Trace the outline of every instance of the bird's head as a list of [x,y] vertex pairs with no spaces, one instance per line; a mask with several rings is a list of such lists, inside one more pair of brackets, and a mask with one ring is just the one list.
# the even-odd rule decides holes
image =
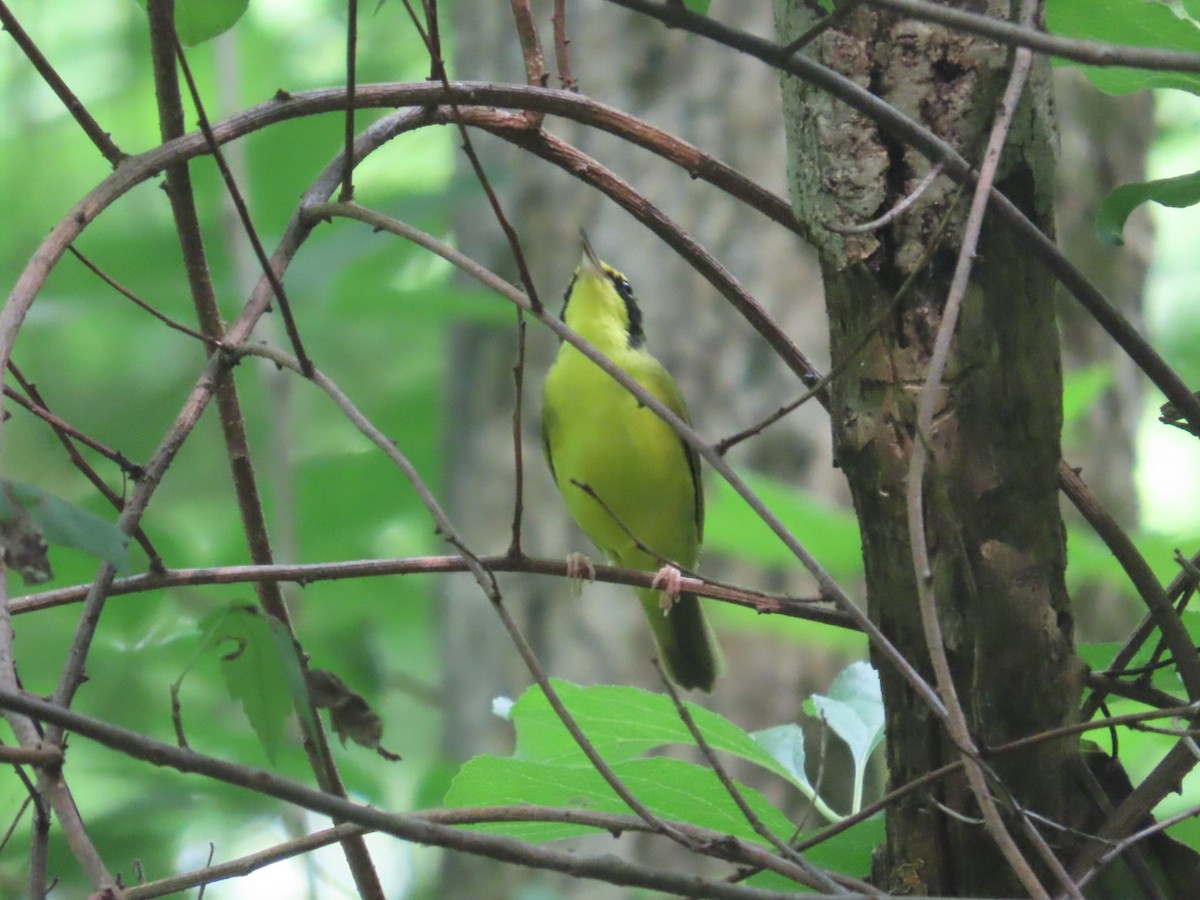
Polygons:
[[619,331],[628,347],[636,348],[645,344],[641,313],[629,282],[622,273],[598,258],[585,233],[581,232],[582,240],[582,256],[564,295],[562,319],[569,326],[596,344],[599,332],[611,337],[612,332]]

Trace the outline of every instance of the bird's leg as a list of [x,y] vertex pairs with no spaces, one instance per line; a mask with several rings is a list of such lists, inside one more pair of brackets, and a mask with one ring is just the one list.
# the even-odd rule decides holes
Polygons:
[[567,556],[566,563],[567,576],[571,581],[573,595],[577,598],[582,594],[582,580],[594,581],[596,576],[595,568],[590,558],[580,552],[572,552]]
[[672,564],[666,564],[659,569],[651,583],[651,587],[662,591],[659,600],[664,616],[668,615],[680,596],[682,577],[680,570]]

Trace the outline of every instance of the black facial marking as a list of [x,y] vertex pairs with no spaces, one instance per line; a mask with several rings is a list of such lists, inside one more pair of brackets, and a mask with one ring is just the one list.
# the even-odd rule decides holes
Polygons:
[[573,273],[570,282],[564,292],[563,299],[563,306],[560,315],[560,320],[565,322],[566,318],[566,313],[571,294],[575,286],[577,279],[577,275]]
[[645,343],[645,337],[642,325],[642,314],[634,297],[631,285],[625,278],[614,272],[607,273],[611,282],[625,304],[629,321],[629,327],[628,346],[633,349],[640,347]]

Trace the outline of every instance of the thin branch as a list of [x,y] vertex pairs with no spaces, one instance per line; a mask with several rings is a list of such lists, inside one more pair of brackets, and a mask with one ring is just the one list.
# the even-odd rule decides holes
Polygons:
[[49,86],[107,161],[115,168],[126,156],[113,141],[110,134],[102,128],[45,57],[4,2],[0,1],[0,27],[11,35],[16,44],[25,54],[45,84]]
[[688,730],[697,746],[729,796],[752,829],[774,847],[784,857],[804,869],[823,890],[836,894],[846,894],[845,889],[807,861],[795,850],[768,828],[750,806],[738,786],[730,776],[699,728],[659,661],[655,659],[653,663],[680,719]]
[[[467,563],[458,555],[390,559],[378,559],[302,564],[251,565],[169,570],[113,580],[108,593],[112,597],[186,586],[254,583],[262,581],[292,582],[302,586],[319,581],[401,575],[467,572]],[[730,587],[712,581],[684,576],[680,585],[684,592],[727,602],[764,614],[774,614],[855,630],[855,625],[848,617],[819,600],[796,598]],[[495,572],[517,572],[565,578],[570,576],[568,564],[562,559],[540,559],[527,556],[513,557],[506,555],[479,557],[485,569]],[[25,614],[79,602],[87,596],[90,585],[78,585],[50,590],[13,599],[9,606],[13,615]],[[652,586],[656,573],[594,564],[594,578],[601,582],[647,588]]]
[[843,225],[826,221],[823,223],[824,227],[835,233],[846,235],[868,233],[882,228],[901,216],[905,212],[919,199],[941,173],[943,166],[937,162],[913,189],[911,192],[881,216],[869,222],[853,225]]
[[1060,486],[1117,559],[1149,611],[1171,652],[1190,700],[1200,700],[1200,657],[1178,613],[1147,562],[1128,535],[1102,506],[1074,469],[1064,462],[1060,462],[1058,472]]
[[823,17],[807,30],[785,46],[784,52],[789,55],[794,54],[808,45],[827,30],[839,24],[849,17],[865,0],[842,0],[841,4],[835,4],[834,10]]
[[[448,102],[454,123],[462,142],[461,147],[507,241],[522,284],[535,309],[541,309],[541,303],[521,246],[519,237],[509,220],[475,150],[468,131],[462,120],[460,109],[452,95]],[[416,29],[424,42],[430,55],[433,69],[432,77],[440,81],[444,90],[450,95],[451,88],[439,47],[421,26],[409,0],[402,0]],[[527,116],[525,126],[531,129],[540,129],[542,116],[538,115]]]
[[323,203],[307,207],[307,214],[314,219],[343,216],[366,222],[376,229],[397,234],[437,254],[527,312],[579,351],[634,395],[641,404],[662,419],[718,473],[725,479],[816,579],[822,597],[833,601],[868,637],[939,718],[945,716],[945,709],[936,693],[879,629],[852,600],[812,555],[723,458],[719,456],[697,432],[625,372],[557,318],[541,308],[534,309],[529,299],[516,288],[453,248],[431,236],[402,222],[352,204]]
[[[531,6],[529,0],[510,0],[515,27],[523,55],[527,83],[532,86],[545,87],[549,80],[539,34]],[[541,121],[530,124],[540,127]]]
[[903,13],[915,19],[935,22],[963,31],[991,38],[1002,44],[1026,48],[1049,55],[1089,65],[1104,67],[1123,66],[1155,71],[1200,72],[1200,53],[1158,49],[1140,46],[1115,44],[1056,36],[1032,27],[965,11],[925,0],[867,0],[871,5]]
[[72,244],[67,246],[67,250],[87,268],[107,285],[169,327],[203,343],[210,348],[220,348],[220,341],[214,337],[203,334],[169,317],[153,306],[140,298],[111,277],[85,256]]
[[348,0],[347,9],[348,18],[346,36],[346,93],[347,101],[345,111],[342,187],[338,199],[345,203],[353,200],[354,189],[353,180],[354,162],[353,151],[355,132],[355,104],[358,6],[357,0]]
[[241,192],[213,134],[203,103],[185,55],[176,35],[174,39],[175,54],[188,87],[191,98],[196,109],[199,126],[224,182],[232,202],[264,275],[270,283],[284,321],[287,334],[294,353],[305,373],[313,367],[304,349],[286,292],[281,281],[272,269]]
[[568,36],[566,16],[566,0],[554,0],[554,8],[551,19],[554,38],[555,59],[560,85],[564,90],[573,91],[578,91],[578,79],[572,74],[569,55],[569,46],[571,42]]
[[[779,45],[689,11],[681,4],[664,4],[646,0],[607,0],[613,3],[703,36],[757,58],[770,65],[808,81],[875,121],[885,132],[910,145],[933,163],[943,162],[947,174],[960,182],[974,185],[979,175],[952,146],[860,85],[801,53],[788,57]],[[1010,227],[1022,245],[1033,253],[1190,422],[1200,428],[1200,398],[1193,395],[1186,384],[1136,329],[1057,247],[1012,201],[993,187],[991,191],[992,212]]]

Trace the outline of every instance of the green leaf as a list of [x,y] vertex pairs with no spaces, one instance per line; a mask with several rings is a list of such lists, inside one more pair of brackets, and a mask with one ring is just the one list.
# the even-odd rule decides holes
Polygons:
[[[552,683],[560,698],[601,756],[610,763],[633,759],[650,750],[670,744],[695,745],[691,733],[679,718],[669,697],[634,687],[602,685],[584,687],[552,678]],[[590,765],[539,689],[534,687],[526,691],[512,708],[510,716],[518,732],[514,757],[557,764]],[[739,756],[790,780],[790,774],[746,732],[724,717],[691,703],[684,704],[710,747]]]
[[883,738],[884,714],[879,678],[873,667],[866,661],[853,662],[838,675],[831,687],[828,696],[812,695],[811,702],[816,711],[847,744],[857,762],[864,763]]
[[707,15],[712,0],[684,0],[684,6],[692,12],[701,15]]
[[[444,801],[447,807],[536,805],[613,813],[629,813],[628,807],[589,763],[564,765],[511,757],[480,756],[466,762],[455,777]],[[713,771],[695,764],[668,758],[636,758],[611,764],[616,775],[635,796],[656,814],[668,820],[685,822],[729,834],[762,845],[767,842],[752,829]],[[572,824],[506,822],[479,826],[481,830],[527,840],[546,841],[579,835],[596,829]],[[758,792],[744,785],[738,788],[760,821],[784,840],[795,830],[790,821]]]
[[853,811],[857,812],[861,805],[862,788],[870,755],[883,739],[885,718],[880,684],[878,674],[868,662],[853,662],[836,677],[828,696],[814,694],[805,704],[806,711],[820,716],[849,747],[855,764],[854,796]]
[[200,623],[208,646],[222,651],[221,668],[229,696],[240,703],[269,760],[274,764],[285,741],[285,723],[293,708],[289,671],[267,617],[251,606],[233,605],[214,612]]
[[[1200,52],[1200,30],[1193,21],[1179,18],[1167,5],[1143,0],[1047,0],[1045,7],[1046,25],[1049,32],[1062,36],[1158,49]],[[1200,94],[1200,74],[1142,70],[1132,68],[1088,66],[1057,58],[1057,65],[1078,65],[1097,88],[1111,94],[1123,94],[1150,88],[1174,88]]]
[[[175,11],[175,25],[180,41],[184,46],[191,47],[217,36],[233,27],[248,9],[249,0],[177,0]],[[144,10],[147,6],[147,0],[137,0]]]
[[112,565],[118,574],[127,574],[130,568],[128,553],[129,538],[114,525],[81,508],[32,485],[0,479],[0,522],[9,523],[19,514],[10,504],[13,500],[22,507],[29,518],[50,545],[70,546],[99,557]]
[[1200,171],[1189,174],[1147,182],[1124,184],[1114,189],[1102,202],[1097,213],[1096,226],[1097,237],[1114,246],[1123,246],[1122,232],[1125,222],[1134,209],[1146,202],[1155,202],[1167,207],[1183,208],[1200,204]]
[[1113,376],[1111,368],[1106,365],[1099,364],[1075,370],[1065,374],[1063,384],[1063,423],[1065,428],[1080,421],[1112,384]]
[[[875,849],[885,838],[885,821],[883,815],[876,815],[803,851],[803,856],[809,863],[828,871],[864,876],[871,871],[872,855]],[[779,874],[767,870],[751,877],[742,882],[747,886],[770,890],[797,890],[796,886]],[[812,831],[800,834],[800,842],[812,837],[817,833]]]
[[807,789],[806,793],[811,793],[812,787],[806,772],[806,756],[803,730],[795,723],[789,723],[751,733],[751,737],[779,763],[789,773],[791,780]]
[[[760,842],[710,769],[673,759],[645,758],[642,754],[668,744],[695,744],[668,696],[626,686],[580,686],[555,679],[552,685],[596,750],[643,803],[665,818],[691,822]],[[599,776],[537,688],[533,686],[511,707],[510,716],[518,733],[513,757],[482,756],[466,762],[454,780],[444,802],[450,806],[532,804],[625,813],[628,808]],[[687,709],[711,748],[734,754],[790,780],[790,773],[744,731],[717,714],[689,703]],[[492,831],[533,840],[550,840],[589,831],[583,826],[536,823],[507,823],[488,827]],[[793,829],[786,817],[755,792],[742,787],[752,807],[769,827],[786,835]]]

